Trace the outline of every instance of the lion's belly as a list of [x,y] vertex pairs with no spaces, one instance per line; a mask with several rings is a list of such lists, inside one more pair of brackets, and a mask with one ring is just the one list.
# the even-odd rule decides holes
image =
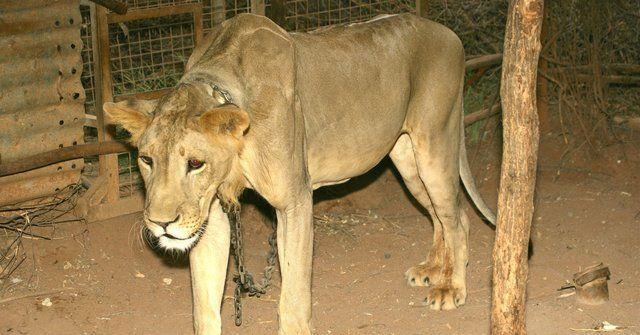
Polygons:
[[307,140],[307,159],[311,180],[314,185],[334,183],[365,173],[372,168],[388,154],[401,132],[404,124],[411,93],[412,47],[410,43],[394,42],[395,28],[389,27],[386,35],[378,38],[389,40],[389,44],[369,39],[361,40],[345,38],[334,44],[311,36],[297,42],[296,94],[303,115]]
[[398,109],[396,114],[392,116],[387,114],[385,118],[375,117],[368,119],[363,118],[355,122],[351,120],[342,120],[346,123],[339,125],[334,124],[310,135],[307,139],[307,159],[310,176],[314,188],[342,182],[366,172],[379,163],[389,152],[395,143],[402,129],[405,114]]

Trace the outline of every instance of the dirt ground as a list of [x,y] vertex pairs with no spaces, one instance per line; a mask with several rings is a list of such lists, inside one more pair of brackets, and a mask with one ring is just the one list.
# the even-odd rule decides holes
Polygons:
[[[471,219],[467,304],[456,311],[436,312],[421,305],[427,290],[407,287],[403,275],[405,270],[423,260],[431,243],[432,226],[405,191],[389,162],[385,160],[377,169],[347,184],[326,189],[316,193],[316,228],[313,285],[313,324],[316,334],[488,334],[489,324],[492,229],[481,221],[470,206],[465,205]],[[540,167],[533,235],[534,253],[530,261],[530,277],[528,287],[528,328],[530,334],[579,334],[570,328],[590,328],[602,321],[629,327],[621,334],[640,334],[640,142],[638,138],[604,149],[598,156],[580,152],[566,155],[562,135],[551,133],[542,136]],[[0,298],[24,297],[0,304],[0,334],[192,334],[191,292],[188,265],[183,257],[158,254],[138,240],[139,215],[130,215],[103,222],[59,226],[54,241],[26,241],[36,257],[36,267],[23,267]],[[246,299],[244,323],[240,328],[233,326],[232,299],[226,299],[222,310],[225,334],[275,334],[277,327],[276,303],[279,290],[279,276],[276,272],[275,285],[264,297]],[[581,268],[602,261],[611,268],[610,302],[600,306],[578,305],[574,296],[564,297],[557,290]],[[255,204],[244,205],[243,220],[250,269],[262,269],[267,248],[266,237],[269,232],[266,218]],[[496,202],[499,171],[498,146],[485,144],[480,148],[472,146],[469,151],[476,178],[486,199],[492,204]],[[226,295],[231,298],[233,285],[228,283]]]

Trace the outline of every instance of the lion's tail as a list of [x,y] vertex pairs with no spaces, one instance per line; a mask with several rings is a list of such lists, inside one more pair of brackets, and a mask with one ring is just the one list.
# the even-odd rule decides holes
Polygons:
[[461,179],[466,190],[476,207],[489,222],[494,226],[496,222],[496,214],[491,210],[482,197],[477,187],[473,176],[471,172],[466,151],[465,138],[464,115],[464,111],[461,119],[461,127],[460,131],[461,133],[460,150],[459,165]]

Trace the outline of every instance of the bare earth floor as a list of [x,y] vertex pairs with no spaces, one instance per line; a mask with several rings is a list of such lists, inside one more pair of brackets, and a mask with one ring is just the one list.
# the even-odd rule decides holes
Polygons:
[[[409,288],[402,277],[405,270],[423,260],[431,243],[432,225],[408,197],[387,161],[363,178],[318,193],[315,213],[317,217],[313,285],[313,324],[316,334],[488,334],[489,324],[492,229],[481,221],[469,206],[464,205],[472,220],[470,243],[471,250],[467,277],[469,296],[466,305],[457,311],[435,312],[421,305],[427,289]],[[534,247],[528,289],[528,328],[530,334],[580,334],[570,328],[589,328],[602,321],[630,327],[620,334],[640,334],[640,172],[640,146],[638,141],[607,149],[598,156],[570,161],[558,172],[558,163],[564,147],[557,135],[543,137],[533,236]],[[61,226],[55,234],[63,238],[51,241],[26,241],[37,256],[37,268],[24,268],[16,275],[26,283],[29,277],[32,288],[28,289],[19,283],[2,292],[1,299],[33,294],[29,297],[0,304],[0,334],[192,334],[190,278],[185,258],[159,255],[139,242],[135,222],[140,221],[137,214],[102,222]],[[245,299],[245,322],[240,328],[233,325],[232,300],[226,299],[223,310],[225,334],[275,334],[277,327],[276,306],[279,278],[276,272],[275,285],[265,297]],[[609,286],[611,302],[600,306],[579,305],[573,296],[561,298],[557,290],[581,268],[601,261],[610,267],[612,274]],[[250,269],[261,270],[267,249],[266,238],[269,231],[265,217],[254,205],[246,205],[242,214]],[[474,173],[488,202],[495,205],[498,182],[498,156],[472,147],[468,152],[474,159]],[[226,295],[231,297],[233,285],[228,283]],[[48,297],[52,306],[41,304]]]

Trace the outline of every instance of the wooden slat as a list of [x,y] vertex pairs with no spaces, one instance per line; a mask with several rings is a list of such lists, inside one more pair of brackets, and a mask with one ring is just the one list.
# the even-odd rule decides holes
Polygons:
[[184,4],[166,7],[131,10],[126,14],[122,15],[114,13],[108,13],[106,17],[108,24],[147,19],[189,13],[194,13],[198,11],[202,12],[202,8],[201,4],[195,3],[190,4]]
[[[96,36],[97,40],[94,45],[94,59],[98,60],[95,64],[96,68],[95,78],[96,82],[99,86],[96,90],[96,97],[98,133],[98,141],[101,142],[111,141],[113,138],[107,127],[102,106],[106,102],[113,100],[112,83],[110,68],[109,36],[108,31],[107,9],[103,7],[94,5],[92,8],[95,20],[92,25],[92,36]],[[117,154],[99,156],[100,164],[99,176],[104,176],[107,180],[107,192],[105,198],[106,202],[116,202],[119,198],[119,175]]]

